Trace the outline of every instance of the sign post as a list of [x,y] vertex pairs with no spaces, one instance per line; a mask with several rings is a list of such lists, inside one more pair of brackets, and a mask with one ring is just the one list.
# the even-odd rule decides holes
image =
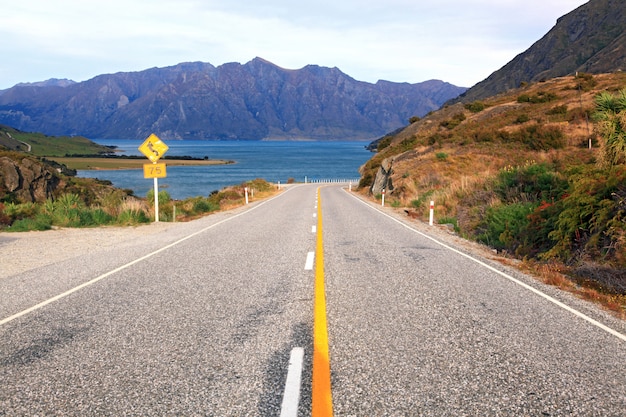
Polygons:
[[153,163],[149,164],[144,164],[144,178],[153,178],[154,182],[154,195],[155,217],[155,222],[159,222],[158,184],[158,178],[166,178],[166,167],[165,163],[158,163],[158,160],[166,153],[169,148],[163,141],[154,134],[152,134],[139,146],[138,150],[148,158]]

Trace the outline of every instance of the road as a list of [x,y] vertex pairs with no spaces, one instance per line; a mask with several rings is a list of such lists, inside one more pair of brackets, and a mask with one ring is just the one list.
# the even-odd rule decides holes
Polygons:
[[[368,204],[339,186],[321,187],[310,185],[300,185],[264,202],[190,222],[172,225],[129,243],[96,247],[87,253],[0,279],[0,415],[139,416],[157,415],[214,416],[276,416],[285,411],[284,392],[299,393],[297,416],[310,416],[314,398],[332,398],[329,409],[337,416],[624,416],[626,408],[626,325],[590,304],[546,286],[495,262],[469,253],[467,249],[425,234],[426,226],[409,223],[391,211]],[[318,311],[325,311],[329,381],[326,385],[313,375],[313,355],[318,352]],[[301,384],[295,389],[285,382],[299,366],[288,366],[294,348],[304,348]],[[316,286],[322,279],[325,298],[322,310]]]

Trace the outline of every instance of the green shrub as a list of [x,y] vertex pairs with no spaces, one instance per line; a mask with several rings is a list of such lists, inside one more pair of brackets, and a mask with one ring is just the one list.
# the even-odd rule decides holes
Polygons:
[[435,154],[436,158],[440,161],[444,161],[448,158],[448,154],[444,152],[439,152]]
[[478,129],[474,130],[473,135],[472,137],[475,142],[492,142],[496,139],[496,135],[491,129],[487,129],[485,128],[483,129]]
[[393,136],[387,136],[378,142],[377,147],[377,151],[379,152],[386,148],[390,145],[393,138]]
[[524,243],[520,240],[520,236],[523,236],[522,232],[525,231],[529,223],[529,216],[539,204],[531,202],[506,204],[488,208],[486,214],[482,227],[484,232],[478,235],[477,240],[499,250],[508,250],[514,253],[518,247]]
[[34,218],[25,218],[15,221],[9,228],[5,229],[10,232],[38,231],[49,230],[52,226],[52,222],[49,216],[43,215],[39,215]]
[[[171,197],[167,191],[163,190],[162,190],[158,192],[159,206],[164,205],[170,202],[171,201]],[[147,192],[146,197],[147,201],[152,205],[154,205],[154,189],[151,189]]]
[[593,76],[593,75],[588,73],[578,72],[575,77],[576,81],[574,88],[580,90],[587,92],[594,88],[597,84],[597,80]]
[[4,215],[9,218],[11,223],[16,220],[20,220],[26,218],[33,217],[37,212],[37,206],[33,203],[8,203],[4,205]]
[[443,217],[439,219],[438,220],[438,224],[442,224],[443,225],[448,224],[452,224],[455,232],[459,233],[460,229],[458,225],[458,221],[456,217]]
[[438,133],[436,133],[428,137],[427,142],[428,145],[431,146],[437,144],[441,145],[445,138],[440,134]]
[[360,180],[358,186],[359,189],[371,187],[374,181],[374,174],[370,171],[366,171],[363,175]]
[[418,209],[429,202],[430,197],[434,194],[434,190],[429,190],[418,197],[420,198],[411,201],[411,206],[416,209]]
[[150,222],[150,220],[146,214],[143,210],[132,210],[128,209],[121,212],[116,219],[116,223],[120,225],[131,225]]
[[83,207],[85,205],[83,201],[77,194],[68,193],[60,196],[58,198],[55,202],[55,207],[62,210],[69,210],[73,208]]
[[418,140],[416,136],[412,136],[410,137],[405,139],[400,142],[399,147],[399,153],[407,151],[416,148],[414,147],[418,144]]
[[79,227],[83,225],[83,221],[87,221],[88,224],[90,222],[83,213],[82,217],[81,219],[81,214],[82,210],[77,208],[59,208],[54,211],[53,217],[53,224],[63,227]]
[[605,167],[622,164],[626,163],[626,89],[622,89],[616,96],[605,91],[595,97],[596,107],[596,112],[593,117],[598,121],[598,130],[602,139],[600,153],[600,163]]
[[527,114],[520,114],[516,119],[514,123],[518,124],[522,124],[527,122],[531,119],[530,118]]
[[493,189],[500,198],[505,202],[517,202],[521,199],[528,201],[554,201],[559,199],[567,190],[568,182],[546,164],[541,164],[529,164],[522,167],[511,167],[501,170],[496,177],[493,185]]
[[101,208],[96,208],[91,210],[91,218],[93,222],[93,225],[105,225],[109,224],[113,221],[113,217],[104,210]]
[[261,179],[257,178],[257,179],[250,181],[244,183],[243,186],[247,186],[249,189],[253,189],[260,192],[270,191],[273,187],[270,183],[263,179]]
[[209,202],[219,205],[222,201],[232,202],[243,199],[243,192],[238,191],[234,189],[224,189],[224,190],[212,193],[209,197]]
[[520,238],[525,244],[516,250],[517,255],[537,258],[552,248],[555,244],[549,235],[555,228],[555,224],[561,209],[561,201],[553,203],[542,201],[528,217],[529,223],[526,228],[521,234]]
[[547,253],[545,257],[555,257],[568,261],[579,251],[583,251],[592,257],[602,257],[615,259],[620,262],[626,263],[626,257],[620,243],[626,236],[626,166],[622,165],[609,170],[603,169],[589,169],[570,178],[569,194],[559,202],[558,218],[555,222],[554,230],[548,235],[554,241],[554,247]]
[[193,211],[196,213],[205,213],[213,211],[219,210],[219,206],[206,199],[202,198],[197,198],[193,203]]
[[445,120],[440,123],[440,126],[444,127],[450,130],[454,129],[456,127],[465,120],[466,120],[466,117],[464,113],[458,113],[454,115],[453,115],[451,119]]
[[558,97],[555,93],[549,92],[539,91],[534,95],[522,94],[516,99],[520,103],[531,103],[535,104],[540,103],[544,103],[556,100]]
[[466,104],[465,107],[468,110],[473,113],[477,113],[482,111],[486,108],[485,107],[484,103],[480,101],[474,101],[474,102]]

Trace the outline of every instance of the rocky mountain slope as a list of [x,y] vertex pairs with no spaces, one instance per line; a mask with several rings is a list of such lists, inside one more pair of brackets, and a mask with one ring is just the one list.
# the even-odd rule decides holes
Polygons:
[[425,114],[440,107],[444,102],[459,95],[466,89],[436,80],[415,84],[380,81],[375,84],[357,81],[337,69],[310,65],[298,70],[286,70],[257,57],[246,64],[231,63],[216,67],[207,63],[185,63],[165,68],[154,68],[139,72],[102,75],[81,83],[59,82],[16,86],[0,93],[0,123],[25,131],[37,131],[52,135],[81,135],[93,138],[116,138],[143,139],[153,132],[165,139],[304,139],[338,140],[374,138],[407,124],[410,117]]
[[595,74],[626,70],[626,3],[622,0],[592,0],[557,20],[555,26],[543,37],[528,49],[483,81],[472,87],[455,101],[469,102],[486,98],[520,86],[524,83],[533,82],[582,72]]

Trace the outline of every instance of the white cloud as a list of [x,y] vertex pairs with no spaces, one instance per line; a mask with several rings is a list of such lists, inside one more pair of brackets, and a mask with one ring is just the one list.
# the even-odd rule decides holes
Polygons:
[[381,79],[400,82],[418,82],[438,78],[458,85],[471,86],[502,66],[541,37],[556,23],[556,19],[583,4],[585,0],[552,0],[548,3],[536,0],[440,0],[426,4],[412,0],[341,0],[294,1],[290,0],[210,0],[112,0],[94,3],[81,0],[23,0],[4,5],[0,21],[0,55],[0,89],[24,81],[35,81],[51,78],[70,78],[80,81],[102,73],[140,70],[151,67],[172,65],[186,61],[203,61],[218,65],[227,62],[246,62],[257,55],[286,68],[299,68],[308,64],[335,66],[356,79],[371,82]]

